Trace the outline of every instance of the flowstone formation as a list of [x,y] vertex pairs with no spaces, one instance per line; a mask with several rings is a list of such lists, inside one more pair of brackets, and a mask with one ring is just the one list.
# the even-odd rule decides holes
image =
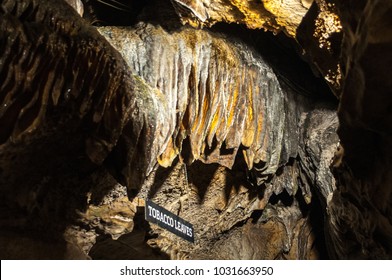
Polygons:
[[[160,106],[155,113],[158,122],[150,125],[159,127],[160,135],[155,138],[161,148],[156,154],[152,154],[150,161],[155,163],[157,158],[160,165],[168,168],[178,155],[190,164],[197,160],[207,163],[217,163],[231,169],[238,154],[242,153],[250,171],[256,165],[264,165],[260,172],[264,174],[274,174],[279,167],[296,157],[300,135],[298,124],[307,104],[294,101],[295,97],[288,88],[285,93],[271,67],[264,62],[262,58],[244,44],[223,36],[218,36],[206,31],[187,28],[169,33],[161,27],[142,23],[134,28],[121,28],[107,27],[98,29],[106,38],[122,55],[128,64],[131,72],[137,75],[152,87],[157,88],[157,94],[152,96]],[[190,150],[182,153],[186,140]]]
[[[362,13],[370,18],[362,28],[376,28],[378,21],[372,21],[384,5],[377,2],[356,6],[356,15],[339,2],[319,1],[167,1],[75,1],[1,0],[0,5],[0,187],[1,210],[0,250],[2,258],[174,259],[308,259],[331,258],[389,258],[390,218],[388,187],[389,173],[379,166],[389,162],[388,136],[383,125],[385,115],[377,114],[377,100],[387,100],[388,83],[375,94],[375,85],[384,85],[384,80],[373,81],[371,68],[377,69],[380,60],[361,60],[373,46],[383,46],[389,41],[365,32],[354,35],[355,26],[348,24]],[[191,243],[144,219],[146,198],[193,224],[195,242]],[[364,169],[357,147],[366,148],[371,141],[381,143],[378,149],[368,154],[379,168]],[[261,28],[278,33],[282,31],[289,39],[255,35],[248,30]],[[353,87],[361,86],[361,96],[352,108]],[[363,48],[358,51],[350,38],[360,38]],[[381,196],[366,194],[375,183]],[[332,91],[326,90],[325,83],[313,76],[312,71],[325,79]],[[351,83],[362,72],[364,84]],[[244,24],[240,32],[227,22]],[[338,114],[334,99],[333,94],[341,99]],[[369,135],[358,142],[358,134]],[[386,115],[388,106],[386,101],[383,108]],[[367,109],[366,102],[375,105]],[[301,48],[306,54],[300,58]]]
[[[272,195],[276,196],[276,205],[264,213],[263,222],[269,221],[273,226],[268,230],[272,234],[275,227],[279,233],[276,237],[278,244],[274,253],[266,253],[268,248],[261,248],[259,253],[240,252],[232,256],[227,252],[209,257],[224,258],[265,258],[285,258],[291,252],[290,258],[306,258],[316,253],[300,248],[292,248],[293,239],[304,238],[303,246],[311,248],[314,241],[308,215],[301,212],[299,203],[304,203],[305,208],[310,208],[312,194],[308,179],[317,174],[309,169],[301,172],[300,149],[304,159],[308,157],[308,151],[301,149],[305,141],[313,141],[314,134],[307,134],[309,124],[319,113],[329,117],[328,124],[316,131],[321,134],[328,125],[333,127],[328,131],[333,135],[337,126],[336,117],[332,109],[314,110],[314,102],[297,94],[283,81],[279,81],[272,69],[258,54],[240,41],[206,31],[184,27],[176,31],[167,32],[161,27],[142,23],[133,28],[106,27],[98,29],[122,55],[132,71],[157,90],[157,96],[163,109],[156,111],[157,119],[164,119],[163,123],[148,125],[159,126],[160,134],[169,136],[161,143],[162,152],[151,159],[164,167],[172,166],[176,158],[181,160],[172,171],[162,171],[168,178],[162,181],[162,175],[151,174],[157,183],[147,184],[137,196],[151,199],[194,224],[196,235],[196,248],[171,234],[154,228],[160,233],[157,246],[172,256],[173,252],[181,252],[180,256],[194,258],[208,257],[205,250],[220,240],[222,232],[231,241],[231,232],[239,223],[248,224],[247,228],[259,227],[260,234],[265,230],[262,225],[252,226],[251,219],[256,225],[259,219],[251,218],[252,213],[264,210]],[[287,194],[290,208],[285,215],[278,210],[282,207],[279,196]],[[210,178],[205,181],[196,180],[195,167]],[[334,151],[338,142],[336,137],[326,146]],[[321,184],[332,177],[330,173],[320,175]],[[126,174],[131,167],[123,169],[123,177],[134,178]],[[123,146],[117,153],[119,157],[125,154]],[[213,165],[208,168],[196,161]],[[247,171],[252,179],[247,183]],[[316,162],[315,169],[319,168],[321,162]],[[123,158],[121,162],[131,162]],[[316,153],[316,159],[322,154]],[[326,193],[331,191],[327,186]]]

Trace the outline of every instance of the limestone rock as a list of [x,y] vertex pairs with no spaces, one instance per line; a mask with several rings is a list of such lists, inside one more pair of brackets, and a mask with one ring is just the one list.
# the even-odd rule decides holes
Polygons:
[[216,1],[204,0],[172,0],[183,22],[188,23],[194,26],[210,26],[218,22],[235,23],[245,24],[248,28],[255,29],[264,29],[276,32],[284,30],[289,35],[294,37],[298,26],[311,4],[312,0],[288,0],[280,1],[274,0],[262,1],[246,0],[248,1],[225,0]]
[[[313,103],[305,98],[297,95],[284,81],[278,80],[271,68],[255,52],[239,41],[205,31],[184,27],[177,31],[166,32],[162,27],[139,23],[135,28],[121,28],[107,27],[98,29],[125,58],[132,72],[136,73],[152,87],[156,87],[156,98],[164,109],[155,111],[166,126],[160,129],[162,135],[170,135],[164,144],[163,155],[158,158],[159,164],[170,169],[159,168],[156,173],[152,170],[147,181],[136,196],[142,199],[153,199],[156,203],[177,214],[194,225],[196,244],[192,245],[151,223],[152,231],[159,236],[148,240],[149,244],[175,259],[202,258],[311,258],[317,256],[317,252],[310,250],[314,241],[308,215],[301,213],[298,199],[306,205],[312,202],[312,186],[318,184],[320,196],[326,198],[331,192],[332,175],[329,171],[329,164],[338,141],[335,132],[338,124],[333,109],[313,110]],[[266,253],[270,248],[254,247],[255,253],[243,248],[251,247],[238,242],[237,234],[251,234],[266,231],[265,235],[274,235],[276,250],[273,254]],[[280,197],[286,194],[290,199],[289,205],[274,208],[269,203],[273,196]],[[270,131],[264,135],[269,140],[260,142],[252,137],[249,144],[244,136],[249,132],[262,136],[263,130]],[[258,211],[265,212],[259,226],[252,226],[251,218]],[[213,151],[208,151],[210,127],[218,141]],[[221,240],[222,233],[233,248],[239,249],[238,253],[227,251]],[[261,131],[250,122],[248,132],[243,126],[250,120],[263,120]],[[231,110],[235,112],[232,125],[234,133],[230,133],[230,127],[224,116],[229,115]],[[260,151],[264,157],[253,156],[253,166],[247,155],[251,149]],[[187,137],[190,143],[190,161],[184,152]],[[231,97],[242,93],[243,101],[230,102]],[[218,120],[225,125],[216,125],[213,120],[219,114]],[[247,95],[243,93],[254,93],[257,87],[261,94]],[[216,248],[214,256],[207,248]],[[177,153],[185,162],[177,161]],[[310,147],[302,152],[301,146]],[[243,73],[253,73],[247,78]],[[233,147],[233,151],[221,150]],[[240,119],[245,124],[235,123]],[[199,174],[204,174],[204,178],[198,178]],[[232,103],[231,108],[224,103]],[[238,154],[236,149],[244,151]],[[226,138],[219,138],[222,133]]]
[[[64,1],[12,1],[5,0],[0,2],[1,25],[0,32],[0,162],[0,195],[5,214],[1,221],[2,229],[12,232],[33,232],[34,240],[38,235],[41,240],[55,243],[59,251],[52,255],[60,258],[67,247],[63,236],[66,226],[78,219],[76,210],[83,211],[92,182],[91,174],[104,160],[117,141],[132,110],[131,93],[138,82],[127,72],[125,63],[117,52]],[[101,218],[105,219],[112,214],[110,206]],[[125,231],[133,229],[131,224],[125,226]]]
[[[175,26],[168,30],[157,23],[141,22],[132,27],[107,27],[96,30],[63,1],[2,0],[0,7],[0,196],[2,202],[0,244],[10,256],[21,257],[29,247],[35,254],[30,258],[83,258],[107,259],[130,258],[160,259],[235,258],[308,259],[324,257],[323,214],[328,206],[330,226],[340,225],[333,220],[338,210],[339,196],[329,169],[332,153],[338,142],[335,132],[338,124],[334,107],[318,100],[307,97],[274,70],[259,53],[239,39],[210,31]],[[144,202],[147,197],[192,223],[195,227],[196,243],[191,244],[144,220]],[[280,15],[272,15],[276,10],[275,1],[265,1],[262,10],[269,18],[248,23],[276,31],[284,29],[293,36],[298,20],[296,16],[293,25],[286,22],[289,3],[284,1]],[[253,18],[252,13],[260,10],[250,2],[216,2],[218,6],[236,5],[240,14]],[[332,228],[332,239],[339,257],[344,257],[338,242],[345,239],[338,228]],[[181,10],[193,11],[192,2],[176,1]],[[301,13],[309,7],[308,1],[297,1],[307,8],[296,9]],[[14,253],[6,243],[14,244],[21,244]],[[45,253],[49,244],[55,244],[54,252]],[[387,211],[388,201],[383,201]]]
[[323,0],[310,1],[300,0],[289,0],[279,1],[275,0],[261,1],[241,1],[223,0],[219,1],[199,0],[172,0],[183,23],[188,23],[194,26],[210,26],[218,22],[244,24],[250,29],[264,29],[276,33],[283,30],[287,35],[296,39],[301,47],[305,55],[314,69],[315,73],[321,73],[332,89],[337,97],[341,85],[342,73],[339,59],[342,27],[334,4]]
[[326,206],[328,198],[330,197],[335,189],[335,179],[330,171],[330,167],[339,143],[339,139],[336,133],[339,123],[337,114],[333,113],[333,109],[326,106],[316,108],[309,114],[308,118],[304,120],[305,131],[304,142],[299,153],[301,160],[300,162],[303,173],[302,179],[307,181],[307,185],[312,186],[313,190],[317,190],[318,194],[323,206]]
[[[179,31],[169,33],[162,28],[147,24],[139,24],[135,29],[107,27],[98,29],[125,58],[132,72],[136,73],[148,84],[158,90],[156,96],[152,95],[164,110],[156,110],[157,120],[163,120],[158,124],[150,124],[160,128],[160,148],[158,160],[161,166],[168,167],[179,154],[188,164],[200,159],[205,163],[218,163],[229,168],[233,166],[235,159],[241,149],[250,170],[256,164],[264,164],[262,175],[274,174],[278,167],[286,163],[290,157],[296,157],[299,135],[296,124],[306,104],[288,105],[291,96],[285,97],[279,82],[271,67],[243,43],[205,31],[183,28]],[[183,147],[189,138],[190,152]],[[151,161],[155,163],[156,159],[152,153]],[[292,136],[286,132],[292,128]],[[153,170],[149,168],[147,175]],[[152,168],[154,164],[147,164]]]
[[391,192],[392,180],[391,163],[392,155],[391,142],[392,128],[391,124],[392,114],[390,109],[392,84],[389,75],[392,65],[391,47],[392,43],[392,25],[389,17],[392,10],[392,1],[364,1],[333,1],[336,5],[342,23],[344,36],[342,48],[342,63],[343,85],[341,93],[341,100],[338,114],[340,122],[339,135],[341,142],[341,149],[337,153],[334,166],[334,171],[337,182],[337,188],[334,192],[328,207],[329,231],[333,246],[332,250],[338,258],[392,258],[392,223]]
[[78,13],[79,15],[83,17],[84,11],[84,6],[82,0],[65,0],[68,4],[72,6]]
[[308,12],[304,17],[297,30],[296,37],[297,40],[305,52],[305,56],[314,66],[316,72],[320,72],[327,82],[336,96],[339,97],[342,83],[342,74],[340,56],[342,37],[342,27],[339,16],[337,14],[336,8],[335,4],[322,0],[315,0]]

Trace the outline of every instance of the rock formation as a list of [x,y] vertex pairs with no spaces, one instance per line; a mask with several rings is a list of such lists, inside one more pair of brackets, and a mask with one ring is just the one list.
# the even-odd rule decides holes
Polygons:
[[334,245],[333,252],[340,258],[391,258],[392,248],[392,218],[391,187],[392,183],[391,164],[392,155],[391,142],[391,98],[390,94],[392,87],[388,74],[391,70],[392,25],[389,19],[392,8],[392,1],[335,1],[338,12],[342,22],[344,34],[341,63],[344,77],[340,99],[340,106],[338,112],[340,122],[339,133],[341,144],[341,150],[334,168],[334,173],[337,180],[337,189],[334,193],[328,207],[331,237]]
[[[93,1],[75,1],[1,0],[0,5],[0,196],[2,209],[0,239],[1,258],[186,259],[262,259],[387,258],[391,257],[390,160],[389,83],[386,77],[389,64],[389,25],[378,20],[388,16],[388,4],[381,1],[313,1],[288,0],[282,1],[157,1],[141,4],[137,1],[97,3]],[[188,242],[144,219],[146,198],[151,200],[194,225],[195,243]],[[260,28],[282,34],[274,36],[264,35]],[[102,3],[112,16],[101,17]],[[228,23],[245,24],[240,31]],[[92,25],[110,25],[97,28]]]
[[188,23],[194,26],[210,26],[218,22],[236,23],[245,24],[248,28],[255,29],[264,29],[276,32],[284,30],[289,36],[295,36],[296,30],[313,1],[307,0],[289,0],[277,1],[273,0],[263,1],[245,0],[247,1],[225,0],[218,1],[202,0],[174,0],[172,1],[179,15],[184,23]]

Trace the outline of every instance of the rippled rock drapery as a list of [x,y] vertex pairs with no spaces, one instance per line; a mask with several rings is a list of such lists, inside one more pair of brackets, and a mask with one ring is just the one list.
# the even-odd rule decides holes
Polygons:
[[[170,166],[175,158],[181,153],[185,140],[189,137],[190,153],[188,163],[200,160],[206,163],[217,163],[231,169],[241,145],[249,169],[252,169],[254,164],[264,164],[263,174],[274,174],[279,166],[287,162],[291,157],[295,158],[299,140],[299,135],[297,125],[302,109],[297,110],[294,105],[292,110],[285,111],[290,97],[285,96],[273,70],[254,52],[239,42],[231,41],[227,38],[217,36],[205,31],[185,28],[181,31],[170,33],[159,27],[142,24],[135,29],[101,28],[100,32],[116,47],[126,60],[132,71],[145,80],[150,86],[155,87],[162,93],[158,97],[162,107],[157,113],[164,121],[159,133],[167,138],[162,138],[162,151],[157,154],[160,165],[166,167]],[[156,161],[152,153],[151,160]]]
[[320,72],[336,95],[338,95],[342,78],[339,59],[341,38],[341,26],[339,18],[336,13],[335,5],[325,0],[306,1],[300,0],[290,0],[278,1],[274,0],[262,1],[230,1],[188,0],[172,0],[176,5],[178,14],[183,22],[198,26],[209,26],[220,22],[242,24],[246,25],[249,29],[258,29],[262,28],[276,33],[282,31],[290,37],[295,38],[298,42],[305,56],[314,69],[315,74]]
[[[315,193],[325,199],[334,189],[328,184],[334,180],[328,170],[330,151],[336,147],[337,139],[334,133],[337,123],[334,111],[324,104],[316,104],[293,91],[284,81],[277,78],[272,70],[256,52],[238,40],[204,31],[182,28],[169,32],[158,26],[142,23],[133,28],[107,28],[101,30],[123,55],[124,59],[92,28],[62,2],[19,1],[3,0],[1,4],[1,86],[0,149],[2,214],[1,252],[9,256],[40,258],[86,257],[101,258],[294,258],[320,258],[318,244],[322,244],[322,213],[314,215]],[[190,244],[155,226],[143,221],[143,199],[147,197],[195,224],[196,244]],[[128,40],[127,46],[117,45]],[[8,246],[8,244],[25,244],[21,246]],[[31,256],[25,252],[31,247]],[[158,167],[158,163],[169,168]]]
[[[310,203],[312,194],[308,183],[315,184],[310,178],[316,172],[308,170],[301,175],[297,159],[305,130],[300,127],[319,113],[310,111],[313,105],[303,97],[298,97],[285,83],[283,88],[270,67],[253,51],[239,41],[205,31],[186,28],[170,33],[159,27],[147,24],[140,24],[134,28],[101,28],[100,32],[119,50],[132,70],[161,92],[159,99],[164,101],[160,112],[166,120],[165,127],[160,129],[161,133],[171,135],[164,144],[164,153],[158,159],[162,166],[171,166],[177,154],[184,155],[180,152],[189,137],[191,159],[188,164],[197,159],[209,164],[215,163],[232,168],[234,163],[243,155],[246,163],[242,168],[254,172],[257,187],[251,187],[246,182],[234,177],[227,169],[215,166],[203,168],[200,164],[187,167],[179,163],[167,174],[163,182],[160,175],[152,174],[156,182],[146,183],[138,197],[143,198],[152,198],[161,205],[182,216],[195,225],[197,246],[207,248],[217,240],[223,232],[230,232],[239,223],[246,223],[254,211],[263,211],[271,196],[286,193],[293,197],[294,209],[298,210],[297,214],[287,213],[287,217],[275,222],[278,211],[272,210],[263,216],[263,222],[270,221],[272,229],[267,232],[272,234],[274,226],[287,233],[287,238],[277,234],[276,238],[281,240],[273,254],[267,254],[268,248],[261,249],[253,257],[266,258],[286,258],[291,251],[292,258],[305,258],[310,251],[293,253],[292,244],[301,235],[313,237],[307,216],[301,213],[295,196],[299,189],[301,203]],[[196,258],[207,257],[209,253],[198,250],[171,234],[152,226],[160,235],[156,245],[174,258],[185,257]],[[330,126],[329,135],[333,134],[337,124],[333,112],[327,110],[320,114],[319,124],[326,115],[332,116],[317,133],[321,133],[326,126]],[[217,254],[215,258],[241,258],[253,258],[251,253],[245,251],[237,255]],[[203,182],[195,178],[194,169],[201,173],[208,174],[209,179]],[[323,161],[323,168],[328,168],[329,157],[314,164],[317,171]],[[336,149],[337,138],[327,145],[332,150]],[[250,224],[247,228],[259,227],[260,232],[268,229]],[[283,169],[280,176],[273,176],[279,168]],[[307,135],[306,140],[313,141],[314,135]],[[303,225],[302,231],[295,228],[299,224]],[[243,154],[237,155],[237,150],[241,147]],[[304,158],[310,155],[307,151],[303,153]],[[297,178],[302,177],[302,183],[298,183]],[[326,182],[322,174],[319,180]],[[325,192],[331,192],[328,185]],[[290,166],[284,167],[291,160]],[[233,168],[237,172],[242,169]],[[322,156],[318,153],[315,158]]]
[[[331,238],[331,255],[338,258],[390,258],[391,245],[390,179],[390,113],[386,108],[390,102],[389,92],[390,92],[389,78],[383,75],[390,72],[389,22],[386,18],[390,9],[390,1],[320,1],[315,2],[297,31],[297,39],[317,68],[329,83],[335,94],[342,99],[339,114],[341,123],[340,134],[343,148],[338,149],[334,164],[339,187],[327,201],[329,211]],[[340,46],[342,32],[344,36],[342,56]],[[198,18],[196,6],[189,10]],[[183,1],[188,5],[197,1]]]

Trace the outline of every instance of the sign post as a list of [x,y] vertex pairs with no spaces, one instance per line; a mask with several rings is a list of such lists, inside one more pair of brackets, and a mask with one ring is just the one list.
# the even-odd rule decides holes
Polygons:
[[194,243],[194,232],[193,225],[174,214],[165,209],[149,200],[146,200],[146,204],[145,219],[150,222],[154,223],[163,228],[188,241]]

